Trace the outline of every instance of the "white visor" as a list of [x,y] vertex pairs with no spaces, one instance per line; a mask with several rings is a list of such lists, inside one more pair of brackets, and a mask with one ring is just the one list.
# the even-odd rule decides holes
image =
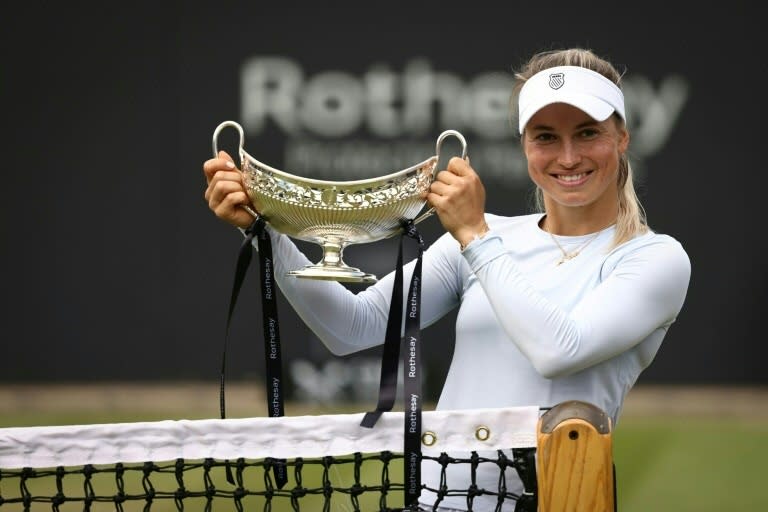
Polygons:
[[524,128],[532,116],[542,108],[553,103],[566,103],[583,111],[597,121],[605,121],[612,113],[617,112],[626,122],[623,93],[619,87],[606,77],[589,69],[577,66],[559,66],[546,69],[536,74],[526,81],[519,94],[519,132],[523,133]]

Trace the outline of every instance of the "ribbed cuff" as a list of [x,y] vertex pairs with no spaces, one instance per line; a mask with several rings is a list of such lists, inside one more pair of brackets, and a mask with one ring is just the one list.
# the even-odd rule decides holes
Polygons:
[[480,268],[494,259],[506,253],[501,237],[493,233],[493,231],[489,231],[482,239],[475,240],[466,247],[462,253],[473,271],[479,270]]

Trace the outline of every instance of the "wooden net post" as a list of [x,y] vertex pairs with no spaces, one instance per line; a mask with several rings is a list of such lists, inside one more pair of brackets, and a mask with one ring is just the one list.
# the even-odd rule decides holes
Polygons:
[[612,446],[612,432],[611,419],[599,408],[587,402],[569,401],[557,405],[542,415],[538,423],[537,436],[537,482],[539,497],[539,512],[616,512],[616,503]]

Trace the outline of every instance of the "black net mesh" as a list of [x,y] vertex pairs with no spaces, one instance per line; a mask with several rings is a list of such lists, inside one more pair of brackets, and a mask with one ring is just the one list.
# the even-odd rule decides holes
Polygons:
[[[126,464],[86,465],[75,467],[0,469],[0,511],[119,511],[206,511],[361,511],[436,510],[446,498],[460,497],[468,510],[473,510],[475,500],[480,496],[492,497],[498,511],[535,512],[537,507],[535,448],[521,448],[507,451],[498,450],[494,458],[484,457],[473,451],[468,458],[456,458],[443,453],[439,457],[422,456],[422,466],[436,463],[440,468],[439,486],[422,485],[422,496],[426,490],[435,498],[432,503],[404,508],[403,455],[387,451],[371,454],[356,453],[348,456],[328,456],[320,458],[216,460],[212,458]],[[480,466],[491,466],[499,473],[496,488],[478,486],[476,476]],[[467,488],[450,488],[446,476],[447,467],[461,467],[466,474]],[[525,491],[517,494],[506,489],[510,467],[523,483]],[[273,476],[277,465],[286,465],[288,482],[279,489]]]

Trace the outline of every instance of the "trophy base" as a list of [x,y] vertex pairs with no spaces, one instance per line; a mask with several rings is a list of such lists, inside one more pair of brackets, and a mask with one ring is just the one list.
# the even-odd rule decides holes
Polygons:
[[286,275],[300,278],[322,280],[329,280],[354,283],[374,283],[378,280],[375,275],[363,272],[356,268],[347,266],[335,266],[309,265],[301,269],[289,271]]

